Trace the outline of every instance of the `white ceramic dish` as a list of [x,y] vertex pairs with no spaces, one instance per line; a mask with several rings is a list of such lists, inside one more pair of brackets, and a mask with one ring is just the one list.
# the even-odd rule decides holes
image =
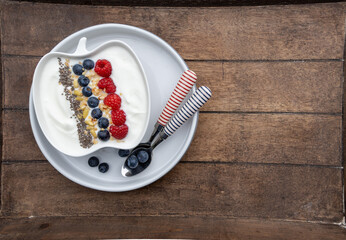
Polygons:
[[[86,187],[103,191],[116,192],[127,191],[139,188],[148,185],[163,176],[173,168],[180,160],[188,148],[193,138],[197,126],[198,114],[195,114],[193,118],[189,119],[175,134],[155,149],[152,162],[148,168],[142,173],[130,178],[126,178],[121,175],[121,169],[124,159],[119,157],[115,148],[104,148],[99,150],[92,154],[82,157],[72,157],[62,153],[56,149],[48,142],[39,126],[36,116],[33,101],[32,90],[30,96],[29,108],[31,124],[34,135],[38,145],[44,155],[51,164],[55,168],[66,177],[75,182]],[[71,53],[75,52],[78,42],[82,37],[86,37],[88,40],[86,47],[89,51],[106,42],[112,40],[121,40],[130,46],[135,52],[142,64],[147,77],[150,92],[151,110],[149,124],[143,140],[147,140],[164,106],[182,73],[187,69],[187,65],[175,50],[164,41],[155,35],[144,30],[131,26],[115,24],[103,24],[84,29],[69,36],[52,49],[52,52],[58,52]],[[106,162],[110,164],[110,169],[106,174],[102,174],[95,168],[88,167],[87,158],[94,155],[99,157],[102,162]]]
[[[80,39],[76,50],[73,54],[69,54],[58,52],[51,52],[45,55],[39,62],[35,70],[32,86],[33,88],[33,100],[37,118],[42,131],[47,139],[56,149],[65,154],[75,157],[79,157],[84,156],[105,147],[113,147],[119,149],[131,149],[138,145],[142,139],[148,126],[150,109],[150,94],[147,80],[142,65],[134,52],[126,43],[117,40],[109,41],[90,51],[86,51],[86,44],[87,40],[85,37]],[[71,63],[81,61],[87,58],[95,59],[104,58],[113,58],[115,65],[111,76],[115,81],[117,85],[117,90],[122,87],[121,91],[126,93],[122,97],[128,101],[134,99],[138,99],[136,104],[142,104],[140,110],[146,109],[145,114],[131,114],[139,117],[140,121],[134,121],[134,119],[128,119],[129,133],[127,137],[122,141],[101,141],[89,148],[82,148],[79,144],[77,133],[77,123],[74,118],[70,118],[72,112],[69,108],[69,104],[63,94],[63,87],[58,84],[59,69],[58,58],[65,59],[69,59]],[[137,80],[136,84],[133,84],[134,76]],[[141,94],[141,99],[138,98],[137,94]],[[124,108],[126,113],[126,104]],[[75,135],[74,139],[71,135]]]

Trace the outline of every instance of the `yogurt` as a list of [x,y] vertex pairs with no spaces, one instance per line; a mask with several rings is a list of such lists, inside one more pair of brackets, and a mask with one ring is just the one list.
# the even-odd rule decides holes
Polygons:
[[149,100],[147,83],[142,68],[134,54],[126,47],[121,44],[113,44],[109,46],[98,50],[94,53],[85,57],[61,56],[63,62],[69,59],[71,68],[75,64],[81,62],[86,58],[91,59],[95,62],[99,59],[106,59],[111,63],[112,67],[111,77],[116,86],[116,93],[122,98],[121,108],[126,114],[126,124],[128,127],[128,133],[126,137],[120,141],[118,140],[110,140],[105,142],[98,140],[98,142],[87,149],[81,147],[78,135],[77,120],[73,116],[74,112],[70,109],[70,103],[66,98],[64,92],[64,88],[59,82],[59,69],[58,54],[53,54],[41,64],[40,73],[34,81],[38,80],[35,87],[35,95],[39,95],[38,100],[34,102],[40,125],[45,134],[48,139],[57,149],[66,154],[74,156],[83,155],[87,153],[103,147],[112,147],[126,149],[135,147],[141,140],[147,127],[149,115]]

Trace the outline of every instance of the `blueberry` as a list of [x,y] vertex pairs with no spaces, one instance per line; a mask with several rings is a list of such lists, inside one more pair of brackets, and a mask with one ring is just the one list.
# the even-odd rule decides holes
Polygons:
[[98,119],[102,116],[102,111],[98,108],[96,108],[92,110],[91,115],[93,118]]
[[149,157],[149,155],[147,151],[142,150],[138,152],[137,157],[139,162],[142,163],[146,163],[144,162],[148,161]]
[[87,97],[90,97],[92,94],[92,89],[88,86],[87,86],[83,88],[82,91],[83,95]]
[[108,141],[110,137],[110,132],[109,134],[108,130],[100,130],[97,135],[98,135],[98,138],[103,141]]
[[73,67],[73,72],[77,75],[82,75],[83,71],[84,73],[84,68],[79,64],[75,64]]
[[127,161],[127,164],[129,168],[133,169],[137,167],[138,165],[138,159],[135,155],[131,155]]
[[106,173],[109,169],[109,165],[106,163],[101,163],[98,168],[101,173]]
[[89,107],[94,108],[98,106],[99,102],[99,100],[95,97],[90,97],[87,102]]
[[99,165],[99,159],[97,157],[93,156],[94,157],[90,157],[88,161],[89,166],[91,167],[95,167]]
[[98,121],[98,126],[101,128],[107,128],[109,125],[109,120],[107,118],[103,117],[101,117]]
[[95,68],[94,67],[94,62],[90,59],[85,59],[83,62],[83,67],[88,70]]
[[84,87],[88,85],[90,81],[88,77],[81,75],[83,76],[81,76],[78,78],[78,82],[80,86]]
[[125,150],[119,149],[118,153],[120,157],[126,157],[130,154],[130,150]]

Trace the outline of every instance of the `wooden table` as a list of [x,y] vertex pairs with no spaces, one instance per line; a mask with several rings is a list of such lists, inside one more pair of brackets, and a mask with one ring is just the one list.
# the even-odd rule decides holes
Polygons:
[[[346,239],[343,190],[344,184],[344,99],[345,3],[277,6],[227,7],[123,7],[76,5],[3,1],[1,5],[2,120],[1,208],[0,237],[5,239],[116,238],[185,238],[208,239]],[[174,47],[198,75],[198,85],[207,85],[213,90],[213,97],[201,111],[197,132],[188,152],[174,169],[161,179],[146,187],[131,192],[117,193],[100,192],[77,185],[64,177],[49,164],[36,145],[30,126],[28,114],[28,101],[33,72],[39,59],[65,37],[85,27],[108,22],[133,25],[157,34]]]

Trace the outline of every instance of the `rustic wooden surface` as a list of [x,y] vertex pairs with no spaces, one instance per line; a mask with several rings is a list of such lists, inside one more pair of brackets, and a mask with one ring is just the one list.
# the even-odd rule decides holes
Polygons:
[[[96,235],[98,239],[128,238],[130,235],[134,238],[161,239],[181,238],[198,239],[230,239],[235,240],[254,239],[258,240],[279,239],[285,239],[289,240],[296,239],[313,240],[320,239],[327,240],[344,239],[346,231],[335,225],[312,223],[284,221],[275,221],[248,219],[240,219],[217,217],[213,218],[209,217],[184,217],[158,216],[122,217],[115,216],[111,217],[83,217],[83,221],[78,217],[39,217],[30,219],[26,218],[5,218],[1,219],[2,226],[0,236],[11,237],[7,239],[28,239],[28,234],[34,239],[89,239]],[[203,236],[198,238],[195,236]]]
[[278,5],[297,4],[301,4],[322,3],[335,2],[335,0],[271,0],[196,0],[192,1],[186,0],[26,0],[29,2],[57,3],[71,4],[92,5],[118,6],[160,6],[177,7],[181,6],[186,7],[204,7],[227,6],[246,6],[269,5]]
[[[118,238],[270,239],[345,239],[346,235],[343,193],[344,183],[344,143],[343,138],[344,80],[345,18],[346,3],[280,6],[195,8],[185,7],[119,7],[15,2],[2,1],[1,6],[2,120],[1,136],[2,140],[0,237],[5,239]],[[39,59],[66,36],[82,28],[106,22],[123,23],[143,28],[160,36],[175,48],[198,75],[198,85],[208,85],[213,91],[213,97],[201,111],[196,135],[187,153],[176,167],[160,180],[139,190],[122,193],[104,193],[82,187],[65,178],[47,162],[35,142],[29,122],[28,101],[33,72]]]

